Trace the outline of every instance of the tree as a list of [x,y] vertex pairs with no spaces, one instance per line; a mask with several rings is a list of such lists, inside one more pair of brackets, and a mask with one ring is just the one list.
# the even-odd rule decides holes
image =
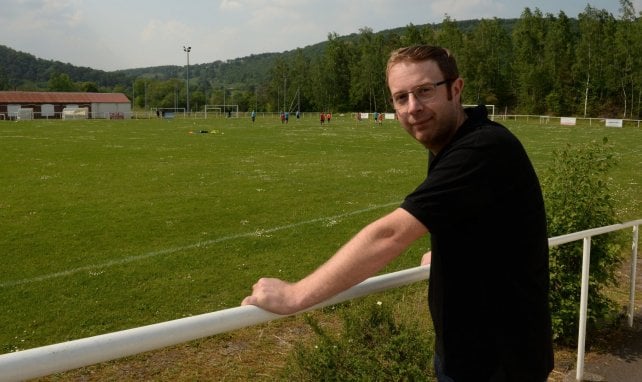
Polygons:
[[458,27],[456,22],[447,15],[446,15],[444,20],[442,21],[441,26],[436,35],[436,41],[437,45],[447,48],[456,58],[460,58],[465,54],[464,41],[464,35]]
[[74,84],[68,74],[64,73],[53,73],[48,83],[48,90],[53,91],[68,92],[76,90]]
[[584,12],[579,14],[579,29],[580,37],[576,48],[575,63],[572,69],[578,77],[578,82],[582,77],[585,83],[583,101],[579,110],[582,115],[587,116],[590,110],[595,110],[594,114],[598,114],[604,109],[604,105],[608,105],[607,98],[608,93],[607,78],[614,79],[617,72],[611,61],[611,56],[604,53],[611,52],[613,45],[613,32],[614,20],[612,15],[606,11],[597,9],[587,5]]
[[270,86],[269,84],[271,98],[275,100],[270,110],[268,111],[289,111],[287,103],[289,98],[287,95],[287,82],[290,75],[290,69],[286,60],[282,58],[278,58],[275,63],[270,72],[271,76]]
[[85,92],[90,92],[95,93],[100,92],[100,91],[96,83],[92,82],[83,82],[78,84],[78,87],[80,91]]
[[10,88],[9,82],[5,73],[4,69],[0,66],[0,90],[9,90]]
[[304,110],[309,109],[310,105],[308,94],[312,94],[314,90],[309,84],[310,72],[310,60],[305,55],[302,49],[298,48],[296,51],[291,70],[291,89],[296,90],[294,95],[296,96],[297,102],[296,110]]
[[551,80],[551,86],[545,100],[547,112],[554,115],[570,115],[573,110],[573,98],[576,94],[574,87],[574,79],[572,75],[572,67],[574,52],[574,47],[577,43],[577,35],[571,25],[571,21],[564,12],[560,12],[557,18],[550,15],[547,17],[548,29],[544,45],[544,63],[545,71]]
[[[402,36],[401,41],[404,46],[408,46],[418,44],[422,44],[424,41],[422,34],[419,28],[411,23],[406,26],[404,35]],[[370,29],[371,34],[373,29]]]
[[470,33],[466,35],[465,44],[465,54],[461,59],[463,72],[462,76],[466,79],[465,98],[466,102],[482,104],[498,104],[500,99],[508,99],[510,71],[510,55],[511,51],[510,38],[498,19],[489,20],[482,19]]
[[426,44],[430,44],[434,45],[436,42],[436,32],[434,28],[429,24],[426,24],[421,33],[422,39],[422,43]]
[[[631,107],[632,114],[631,117],[634,118],[642,119],[642,69],[642,58],[639,54],[634,56],[636,62],[633,67],[637,68],[632,76],[635,88],[631,92],[631,98],[632,102]],[[637,37],[633,43],[633,50],[637,52],[642,51],[642,16],[637,18],[633,25],[634,33],[631,34]]]
[[147,108],[147,79],[136,79],[133,86],[133,100],[134,106],[138,106],[140,108]]
[[362,28],[360,32],[359,40],[357,45],[358,53],[351,70],[350,103],[352,110],[366,110],[371,112],[378,111],[384,111],[386,107],[385,84],[384,76],[386,55],[383,51],[383,38],[374,34],[371,28]]
[[328,34],[328,40],[321,64],[321,70],[320,77],[321,83],[319,87],[321,104],[321,110],[330,111],[349,111],[350,80],[351,76],[350,69],[352,65],[353,53],[348,43],[344,41],[335,33]]
[[517,105],[520,112],[531,114],[542,114],[546,111],[545,98],[551,88],[550,79],[543,64],[544,54],[544,43],[546,36],[546,23],[540,10],[536,8],[533,13],[529,8],[525,8],[513,30],[513,47],[514,51],[513,66],[516,81]]
[[631,0],[620,0],[621,21],[617,24],[617,28],[615,34],[615,45],[614,58],[616,66],[621,69],[621,73],[619,77],[621,88],[621,94],[623,105],[623,118],[627,118],[627,113],[629,104],[629,100],[628,96],[630,96],[630,116],[633,117],[633,110],[635,82],[635,77],[634,68],[639,67],[642,62],[636,49],[636,42],[639,38],[634,34],[637,32],[635,26],[635,11]]

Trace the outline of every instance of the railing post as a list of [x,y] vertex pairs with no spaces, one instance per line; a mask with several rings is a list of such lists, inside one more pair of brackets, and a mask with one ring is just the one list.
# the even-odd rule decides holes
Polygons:
[[628,323],[630,327],[633,327],[634,316],[635,312],[635,294],[636,284],[637,256],[638,248],[639,226],[636,224],[633,228],[632,253],[631,261],[630,284],[630,294],[628,312]]
[[586,332],[587,310],[588,299],[589,279],[590,258],[591,246],[591,237],[590,236],[583,238],[583,251],[582,272],[581,285],[580,308],[578,339],[578,350],[576,372],[576,381],[582,381],[584,377],[584,362],[585,348]]

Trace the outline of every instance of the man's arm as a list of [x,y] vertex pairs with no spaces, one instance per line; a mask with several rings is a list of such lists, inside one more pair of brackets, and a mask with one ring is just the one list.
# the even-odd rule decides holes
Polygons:
[[253,293],[242,301],[242,305],[255,305],[272,312],[280,314],[291,314],[319,303],[355,285],[376,273],[405,250],[413,242],[428,232],[425,226],[404,209],[400,208],[370,224],[364,228],[338,251],[335,255],[305,278],[295,283],[289,283],[278,279],[262,278],[253,287]]

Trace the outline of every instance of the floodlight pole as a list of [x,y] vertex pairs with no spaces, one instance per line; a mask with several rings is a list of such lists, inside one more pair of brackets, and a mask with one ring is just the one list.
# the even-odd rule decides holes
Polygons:
[[189,99],[189,54],[191,50],[190,46],[187,47],[183,46],[183,50],[186,52],[187,60],[187,73],[186,78],[187,76],[186,87],[186,110],[188,114],[190,112]]

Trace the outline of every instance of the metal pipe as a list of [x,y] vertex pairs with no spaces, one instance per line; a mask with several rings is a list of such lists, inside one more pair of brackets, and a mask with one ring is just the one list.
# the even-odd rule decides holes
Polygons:
[[582,381],[584,376],[584,364],[585,346],[586,332],[587,310],[588,299],[590,258],[591,244],[591,237],[585,237],[583,240],[583,250],[582,271],[580,305],[580,315],[579,322],[577,355],[576,378],[577,381]]
[[[165,347],[278,319],[286,316],[271,313],[254,306],[242,306],[224,310],[91,337],[0,355],[0,381],[19,381],[48,375]],[[307,310],[312,310],[427,279],[429,275],[430,266],[423,266],[373,277]]]
[[630,284],[629,306],[628,309],[628,321],[629,327],[633,327],[633,323],[635,311],[635,295],[636,283],[637,257],[638,247],[639,229],[639,225],[635,225],[633,228],[632,251],[631,261]]
[[586,237],[591,236],[595,236],[606,233],[617,231],[626,228],[632,227],[638,225],[642,225],[642,219],[637,219],[637,220],[596,228],[586,230],[554,237],[548,239],[549,247],[557,246],[563,244],[584,239]]

